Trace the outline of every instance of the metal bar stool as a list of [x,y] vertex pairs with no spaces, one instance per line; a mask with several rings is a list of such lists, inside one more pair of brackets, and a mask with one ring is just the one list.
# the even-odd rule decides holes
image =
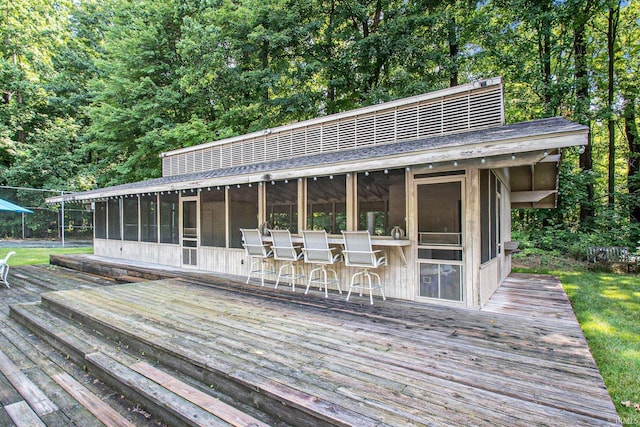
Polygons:
[[253,274],[260,273],[261,285],[264,286],[265,274],[275,275],[275,270],[267,268],[267,259],[273,257],[273,252],[269,250],[269,246],[263,243],[261,234],[258,229],[241,229],[243,240],[243,245],[247,254],[251,260],[251,264],[249,273],[246,282],[248,284]]
[[[291,235],[289,230],[270,230],[273,243],[272,248],[275,260],[286,262],[280,266],[275,286],[276,290],[281,279],[289,279],[293,290],[295,293],[295,280],[305,278],[304,268],[296,263],[303,258],[303,252],[298,252],[299,246],[293,246]],[[290,274],[286,271],[290,269]]]
[[[373,252],[369,232],[363,231],[347,232],[343,231],[345,249],[343,252],[345,259],[345,265],[363,269],[353,274],[346,300],[349,300],[351,293],[354,288],[360,290],[360,297],[363,290],[369,290],[370,302],[373,306],[373,298],[372,294],[374,289],[380,289],[383,300],[386,300],[381,282],[380,276],[376,273],[370,270],[386,265],[387,259],[383,251],[377,250]],[[357,276],[362,276],[362,282],[357,284],[355,280]],[[377,279],[377,283],[372,278]]]
[[[327,268],[328,265],[333,265],[341,260],[341,254],[334,254],[335,248],[329,248],[327,233],[324,231],[303,231],[304,248],[303,249],[305,263],[314,264],[319,264],[320,266],[312,270],[309,274],[305,294],[307,294],[310,286],[313,284],[318,285],[320,290],[324,287],[325,293],[325,297],[328,297],[328,284],[335,283],[340,293],[342,293],[337,273],[334,269]],[[327,271],[333,272],[333,279],[328,279]],[[319,273],[319,277],[314,278],[315,272]]]

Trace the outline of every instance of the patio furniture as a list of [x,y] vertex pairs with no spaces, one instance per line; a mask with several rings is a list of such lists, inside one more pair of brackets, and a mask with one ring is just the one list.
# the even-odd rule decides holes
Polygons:
[[0,283],[3,283],[7,288],[11,288],[8,282],[8,278],[9,268],[8,261],[11,256],[15,254],[15,252],[11,251],[4,258],[0,260]]
[[[360,297],[363,290],[369,290],[370,302],[373,306],[373,289],[379,288],[383,299],[386,300],[381,282],[380,276],[376,273],[371,271],[387,264],[387,259],[383,251],[379,250],[373,251],[371,243],[369,231],[361,231],[347,232],[343,231],[345,249],[343,252],[345,259],[345,265],[353,267],[357,267],[363,270],[357,272],[352,276],[348,293],[346,300],[349,300],[351,293],[354,288],[360,290]],[[362,276],[362,282],[357,283],[355,277]],[[378,282],[372,280],[373,276]]]
[[[307,294],[310,286],[313,284],[318,285],[320,290],[324,287],[325,293],[325,297],[328,297],[328,283],[335,283],[341,295],[342,293],[337,273],[334,269],[327,268],[328,265],[333,265],[341,260],[341,254],[334,254],[335,248],[330,248],[328,242],[327,233],[324,231],[302,231],[304,246],[303,250],[305,263],[314,264],[320,265],[309,273],[305,294]],[[328,279],[327,271],[333,272],[333,279]],[[314,278],[314,273],[318,273],[318,277]]]
[[[289,279],[292,287],[292,291],[295,291],[295,281],[305,277],[304,268],[296,263],[303,258],[303,252],[298,252],[299,246],[293,246],[291,235],[289,230],[270,230],[273,244],[271,247],[273,251],[274,259],[280,261],[286,262],[280,266],[275,286],[276,289],[281,279]],[[290,274],[286,271],[289,270]]]
[[275,275],[275,270],[267,268],[267,260],[273,256],[273,252],[269,250],[269,246],[263,243],[261,232],[257,229],[243,229],[241,228],[243,243],[246,253],[251,258],[251,264],[246,283],[248,284],[253,274],[260,273],[261,285],[264,286],[264,279],[266,274]]

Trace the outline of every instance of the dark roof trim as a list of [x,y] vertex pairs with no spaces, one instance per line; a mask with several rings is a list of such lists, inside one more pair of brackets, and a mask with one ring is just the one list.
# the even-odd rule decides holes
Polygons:
[[417,164],[494,156],[587,144],[588,127],[560,118],[551,118],[486,129],[427,138],[413,141],[373,146],[346,151],[328,153],[194,173],[164,177],[49,198],[48,203],[89,200],[131,194],[205,187],[209,185],[218,185],[254,182],[270,180],[272,174],[287,171],[290,176],[303,177],[335,173],[354,172],[373,168],[378,163],[380,168],[409,166]]

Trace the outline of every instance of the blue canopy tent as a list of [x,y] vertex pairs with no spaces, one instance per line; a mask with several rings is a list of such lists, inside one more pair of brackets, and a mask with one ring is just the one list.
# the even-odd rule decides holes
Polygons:
[[25,239],[25,228],[24,213],[34,213],[32,211],[10,202],[0,198],[0,211],[10,212],[17,213],[21,213],[22,219],[22,238]]
[[18,213],[34,213],[30,210],[22,207],[5,200],[4,199],[0,199],[0,211],[6,211]]

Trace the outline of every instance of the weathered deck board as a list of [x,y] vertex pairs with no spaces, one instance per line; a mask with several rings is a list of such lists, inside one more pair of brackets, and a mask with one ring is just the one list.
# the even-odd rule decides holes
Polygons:
[[220,364],[232,374],[249,381],[270,378],[271,388],[279,383],[287,386],[287,394],[295,390],[317,396],[323,400],[385,422],[411,422],[415,424],[448,423],[487,425],[570,424],[615,423],[619,420],[559,282],[547,277],[514,276],[482,312],[462,310],[391,300],[371,308],[360,304],[350,304],[333,296],[327,300],[292,293],[289,288],[275,291],[248,286],[211,276],[207,288],[190,282],[205,283],[203,275],[179,272],[182,279],[131,284],[91,290],[80,290],[47,294],[46,298],[92,315],[96,320],[124,329],[134,330],[144,339],[188,356],[198,363]]

